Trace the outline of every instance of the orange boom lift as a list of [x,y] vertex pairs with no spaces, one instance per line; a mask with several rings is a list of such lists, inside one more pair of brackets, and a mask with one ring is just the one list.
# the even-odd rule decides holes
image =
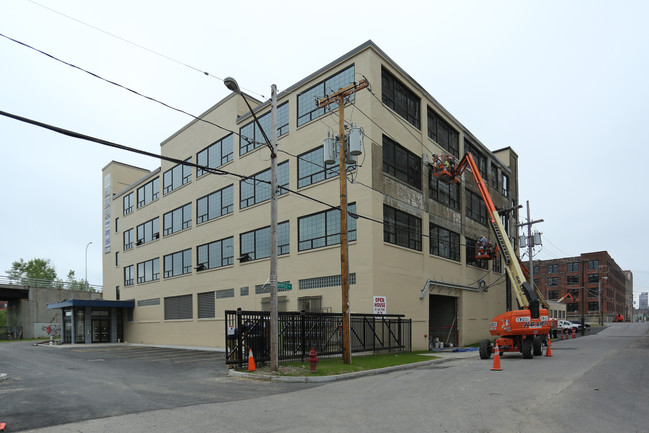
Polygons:
[[[490,325],[490,334],[496,338],[494,342],[500,354],[504,352],[520,352],[526,360],[542,354],[543,339],[549,334],[550,326],[548,319],[548,306],[538,290],[527,282],[526,276],[518,258],[502,224],[500,216],[489,193],[487,186],[481,176],[471,153],[467,153],[459,162],[451,155],[433,155],[433,176],[444,183],[453,184],[460,182],[460,177],[467,167],[473,175],[486,206],[491,226],[497,242],[497,249],[506,265],[507,273],[509,279],[519,306],[518,310],[509,311],[492,318]],[[480,342],[479,352],[482,359],[489,359],[495,350],[490,340],[485,339]]]

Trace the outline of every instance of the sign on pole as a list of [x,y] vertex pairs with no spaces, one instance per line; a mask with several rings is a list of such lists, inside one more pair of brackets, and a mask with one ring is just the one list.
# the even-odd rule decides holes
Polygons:
[[384,296],[374,296],[373,301],[373,310],[375,315],[385,315],[387,312],[387,304],[386,297]]

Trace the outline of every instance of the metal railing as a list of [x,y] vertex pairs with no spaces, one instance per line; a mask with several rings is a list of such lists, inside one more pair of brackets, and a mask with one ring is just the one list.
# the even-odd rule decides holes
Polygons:
[[86,291],[98,292],[102,292],[103,288],[101,285],[94,285],[83,282],[74,282],[72,283],[56,279],[56,280],[39,279],[23,277],[15,278],[0,275],[0,284],[17,286],[30,287],[49,288]]
[[[342,355],[342,314],[332,313],[278,312],[278,357],[279,361],[302,360],[307,359],[311,348],[315,349],[319,357],[336,357]],[[247,365],[249,352],[251,349],[256,362],[264,363],[270,361],[270,312],[231,310],[225,312],[226,353],[226,364]],[[351,353],[386,351],[396,351],[407,352],[411,351],[411,319],[406,319],[404,315],[388,315],[350,314]]]

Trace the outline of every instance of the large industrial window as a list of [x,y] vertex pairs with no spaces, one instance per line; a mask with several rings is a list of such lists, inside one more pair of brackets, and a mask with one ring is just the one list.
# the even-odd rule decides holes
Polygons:
[[569,262],[571,263],[567,263],[567,272],[571,272],[578,271],[579,269],[579,262]]
[[134,192],[131,192],[123,197],[123,215],[127,215],[133,212],[134,204]]
[[[243,155],[259,147],[266,146],[267,144],[263,135],[256,122],[252,120],[248,123],[240,128],[240,145],[239,154]],[[277,126],[278,138],[288,133],[288,121],[289,117],[288,108],[289,108],[288,101],[277,107]],[[271,111],[260,117],[258,115],[258,120],[267,136],[270,140],[271,134]]]
[[432,139],[444,149],[459,159],[459,133],[454,129],[432,109],[428,106],[428,115],[427,119],[428,125],[428,137]]
[[588,270],[598,270],[599,266],[598,260],[592,260],[588,261]]
[[164,297],[164,310],[165,320],[174,320],[193,319],[192,294],[179,296],[169,297]]
[[[271,176],[271,170],[267,169],[248,178],[240,181],[240,209],[242,209],[267,200],[271,199],[271,190],[270,186]],[[289,167],[288,160],[278,165],[277,171],[278,191],[279,195],[286,194],[289,182]]]
[[208,292],[198,293],[197,295],[198,319],[211,318],[215,318],[215,292],[213,291]]
[[137,206],[138,208],[142,207],[151,202],[159,198],[159,177],[157,177],[141,187],[137,188]]
[[588,302],[588,310],[589,312],[594,311],[599,311],[599,302]]
[[146,282],[159,280],[160,274],[160,269],[159,258],[155,258],[144,262],[138,263],[137,268],[137,275],[138,283],[142,283]]
[[[179,164],[163,173],[163,193],[166,194],[190,182],[191,181],[192,169],[189,165]],[[184,161],[191,162],[192,158],[191,157]]]
[[187,204],[163,215],[164,235],[166,236],[191,227],[192,223],[192,204],[191,202]]
[[552,290],[548,291],[548,299],[553,300],[555,300],[559,298],[559,291],[557,290]]
[[220,190],[206,196],[202,197],[197,200],[197,224],[228,214],[233,213],[233,184]]
[[550,277],[548,278],[547,279],[547,286],[558,286],[558,277]]
[[[215,142],[201,151],[197,155],[197,164],[201,166],[212,168],[216,168],[232,160],[233,158],[233,142],[234,144],[233,134],[229,134],[229,135]],[[196,177],[200,177],[207,173],[206,171],[198,167]]]
[[[297,125],[298,127],[325,114],[330,109],[326,108],[319,108],[317,101],[329,94],[337,91],[341,88],[347,87],[355,82],[355,69],[353,64],[350,67],[320,82],[297,96]],[[350,97],[350,101],[354,100],[353,93]]]
[[192,264],[191,249],[184,250],[164,256],[164,278],[180,275],[189,274],[192,272]]
[[382,70],[382,102],[418,129],[420,128],[420,98],[416,95],[384,68]]
[[[336,209],[332,209],[298,218],[298,250],[302,251],[332,245],[340,244],[340,211]],[[348,214],[355,214],[357,206],[353,203],[348,205],[347,225],[348,241],[356,241],[356,220]]]
[[487,173],[487,160],[485,156],[478,150],[476,146],[471,143],[470,141],[465,138],[464,140],[465,152],[467,153],[471,153],[477,166],[478,166],[479,171],[482,178],[485,182],[488,180]]
[[588,278],[588,283],[595,283],[599,282],[599,274],[589,274],[587,278]]
[[479,223],[486,226],[487,224],[487,213],[486,206],[481,196],[475,193],[467,188],[465,188],[466,194],[466,216],[470,219]]
[[[298,189],[330,178],[339,177],[339,161],[333,164],[324,165],[323,145],[298,156]],[[355,168],[355,164],[347,165],[347,170]]]
[[138,246],[151,241],[159,238],[159,217],[155,218],[137,226],[137,244]]
[[502,179],[502,192],[504,197],[509,197],[509,178],[507,175],[503,174]]
[[460,261],[460,235],[449,230],[431,223],[429,227],[430,243],[430,253],[434,255],[457,261]]
[[130,286],[134,284],[134,265],[129,265],[131,266],[126,266],[124,269],[124,286]]
[[579,284],[580,280],[579,276],[567,276],[567,284],[570,285],[575,285]]
[[132,249],[134,245],[134,229],[132,228],[123,232],[123,249],[124,251]]
[[[244,261],[255,260],[265,258],[270,256],[270,226],[240,234],[240,239],[241,257],[247,257]],[[278,247],[278,255],[289,254],[289,222],[286,221],[278,224]]]
[[390,174],[400,180],[405,182],[421,191],[421,158],[406,149],[388,137],[384,135],[382,148],[383,162],[383,172]]
[[383,208],[384,214],[384,241],[390,243],[419,251],[422,251],[422,222],[421,218],[416,217],[407,213],[391,207],[384,204]]
[[499,181],[498,168],[496,164],[492,163],[491,162],[490,169],[490,179],[489,179],[491,187],[493,188],[497,191],[499,191]]
[[429,169],[429,196],[434,200],[458,211],[460,210],[460,188],[459,184],[454,184],[450,185],[440,181],[434,177],[432,168]]
[[547,271],[549,274],[558,273],[558,264],[551,264],[549,265],[548,266],[548,271]]
[[197,246],[197,270],[200,271],[232,265],[234,260],[233,237],[229,237],[224,239]]
[[578,308],[579,304],[577,303],[568,303],[567,305],[566,303],[566,308],[567,312],[578,312]]

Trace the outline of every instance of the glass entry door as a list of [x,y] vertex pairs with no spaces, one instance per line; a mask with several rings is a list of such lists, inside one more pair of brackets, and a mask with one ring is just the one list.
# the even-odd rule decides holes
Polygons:
[[110,342],[110,337],[109,332],[110,326],[110,322],[108,318],[103,319],[94,319],[93,317],[92,321],[92,343],[105,343]]

